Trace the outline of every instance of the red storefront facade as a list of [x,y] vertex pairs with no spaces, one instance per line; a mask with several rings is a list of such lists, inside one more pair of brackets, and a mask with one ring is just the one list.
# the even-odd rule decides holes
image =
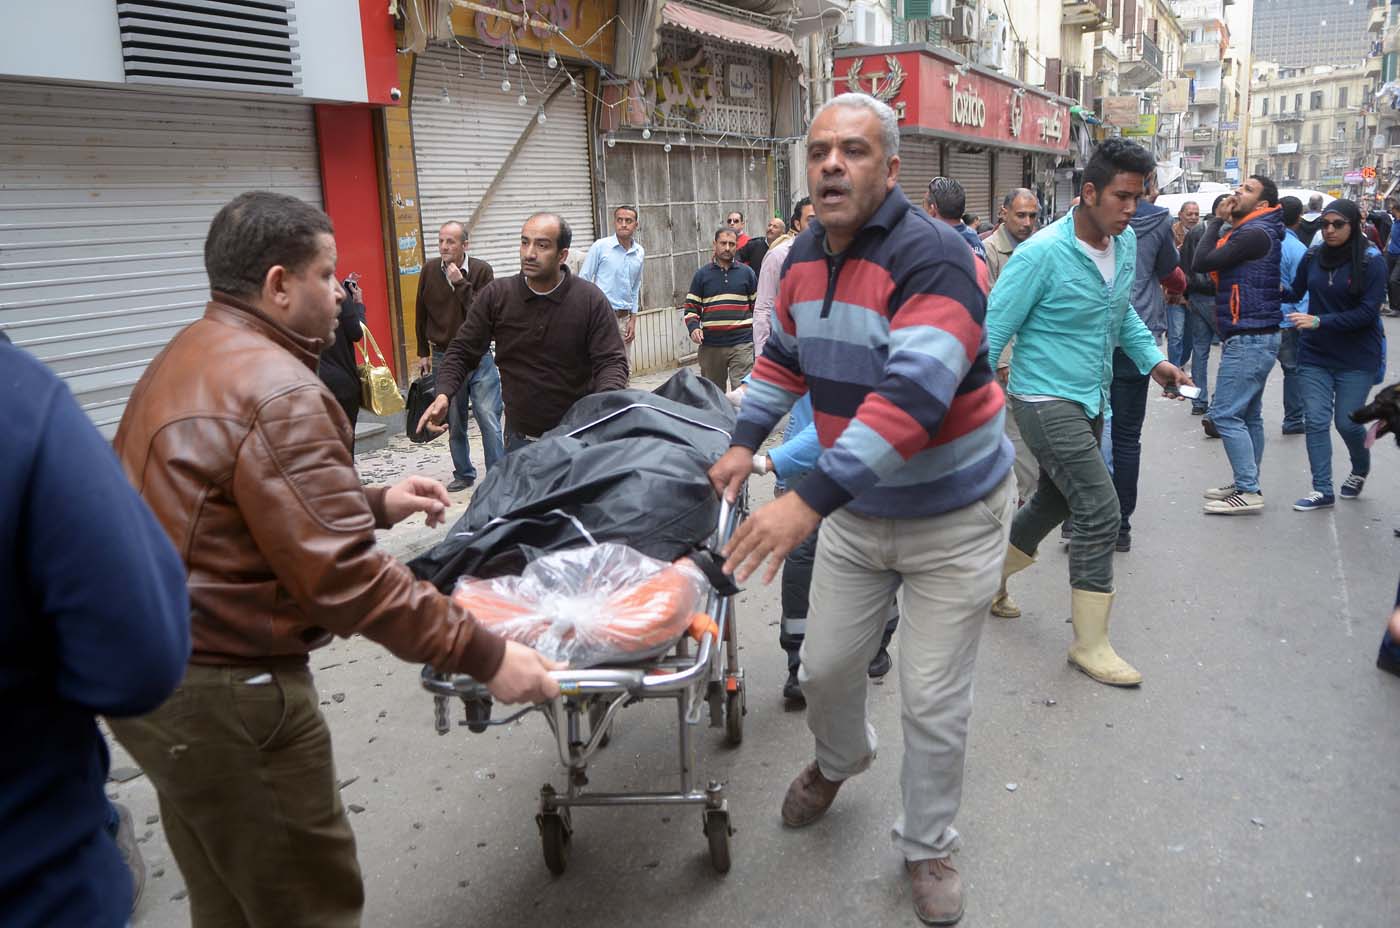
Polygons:
[[993,222],[1002,196],[1012,187],[1027,186],[1037,190],[1048,211],[1063,210],[1068,204],[1053,204],[1055,164],[1070,157],[1070,101],[971,64],[951,52],[922,45],[908,45],[877,49],[850,49],[835,55],[834,91],[841,93],[852,91],[868,93],[892,105],[901,121],[901,185],[912,200],[920,201],[929,180],[939,174],[957,179],[968,192],[967,212]]

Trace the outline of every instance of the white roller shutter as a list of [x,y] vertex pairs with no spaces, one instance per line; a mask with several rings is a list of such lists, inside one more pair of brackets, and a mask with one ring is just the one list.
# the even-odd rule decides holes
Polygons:
[[900,168],[899,183],[909,200],[916,205],[922,203],[930,181],[941,173],[941,144],[934,140],[914,137],[901,138],[900,149]]
[[[502,91],[498,51],[484,78],[477,58],[453,48],[431,47],[417,59],[411,114],[425,252],[434,255],[438,228],[450,219],[472,224],[470,254],[491,264],[497,277],[519,272],[519,232],[529,214],[546,210],[562,214],[574,230],[569,263],[578,266],[594,237],[591,178],[589,168],[585,93],[570,91],[563,64],[550,70],[541,58],[520,52],[520,64],[505,71],[512,89]],[[553,93],[543,125],[537,122],[539,107]],[[523,92],[527,105],[517,102]]]
[[1022,153],[1013,150],[1002,149],[995,151],[995,182],[993,191],[994,203],[994,211],[986,217],[994,222],[1006,194],[1013,189],[1026,186],[1024,165],[1025,157]]
[[130,392],[152,358],[180,329],[200,316],[209,294],[201,253],[211,218],[231,198],[252,188],[278,191],[320,205],[321,195],[312,108],[307,104],[264,100],[232,100],[135,89],[102,89],[0,81],[0,234],[0,328],[62,376],[79,401],[107,437],[114,433]]
[[983,220],[993,215],[991,208],[991,198],[992,169],[990,152],[985,150],[973,152],[959,151],[950,145],[944,165],[944,175],[960,182],[966,193],[966,211],[975,214]]

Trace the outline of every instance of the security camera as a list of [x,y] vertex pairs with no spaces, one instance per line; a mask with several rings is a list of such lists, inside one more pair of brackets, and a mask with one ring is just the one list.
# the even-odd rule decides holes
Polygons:
[[392,87],[389,91],[390,98],[394,101],[399,101],[402,96],[402,91],[397,87]]

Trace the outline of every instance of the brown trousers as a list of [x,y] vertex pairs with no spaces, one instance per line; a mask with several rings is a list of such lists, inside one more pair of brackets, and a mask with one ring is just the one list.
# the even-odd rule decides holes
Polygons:
[[156,786],[164,832],[187,885],[193,928],[354,928],[359,925],[364,896],[353,834],[338,794],[330,738],[309,670],[190,666],[181,685],[166,703],[144,718],[108,720],[112,731]]
[[700,345],[697,352],[701,375],[719,386],[721,390],[727,391],[737,388],[750,373],[755,363],[754,346],[750,343],[734,346],[716,346]]

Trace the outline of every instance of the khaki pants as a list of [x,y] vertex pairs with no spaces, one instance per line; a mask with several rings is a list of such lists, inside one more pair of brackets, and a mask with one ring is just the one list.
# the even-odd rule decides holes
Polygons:
[[728,391],[737,388],[752,371],[755,361],[753,343],[748,343],[735,346],[714,346],[700,345],[698,351],[698,360],[702,376],[718,385],[721,390]]
[[975,661],[981,630],[998,587],[1016,500],[1015,480],[1009,475],[987,498],[940,516],[915,519],[872,519],[839,510],[823,522],[818,539],[799,681],[808,704],[806,719],[816,741],[816,758],[823,776],[840,781],[866,770],[875,758],[877,740],[867,714],[868,665],[880,646],[891,597],[898,588],[900,621],[896,652],[902,708],[904,750],[901,773],[902,811],[891,832],[896,847],[909,861],[948,856],[959,838],[952,826],[960,802]]
[[329,734],[308,669],[271,671],[269,683],[246,682],[268,673],[264,668],[191,666],[178,690],[155,713],[136,719],[110,719],[110,728],[156,786],[164,831],[188,888],[193,928],[297,928],[359,926],[364,891],[356,856],[355,839],[339,797]]

